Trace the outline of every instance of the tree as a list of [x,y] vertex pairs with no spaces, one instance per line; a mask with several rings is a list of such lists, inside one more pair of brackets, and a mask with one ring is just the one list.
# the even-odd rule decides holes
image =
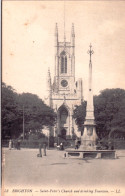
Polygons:
[[44,125],[50,127],[48,126],[53,126],[55,124],[56,116],[56,115],[52,109],[46,105],[44,103],[38,96],[30,93],[24,93],[18,96],[19,104],[19,110],[23,112],[23,108],[24,109],[24,113],[25,127],[25,132],[29,132],[30,130],[35,132],[36,130],[37,132],[40,131],[41,133],[41,129],[42,129]]
[[1,113],[2,121],[1,119],[2,127],[2,138],[11,137],[11,135],[16,135],[15,129],[17,124],[18,117],[17,116],[17,110],[18,104],[16,100],[17,95],[14,89],[10,86],[8,86],[4,83],[2,83],[2,98],[1,103],[2,101]]
[[78,127],[79,131],[83,131],[84,127],[83,129],[83,125],[85,120],[86,110],[86,106],[87,102],[85,101],[83,102],[82,103],[82,104],[78,106],[76,105],[74,110],[73,117],[74,119],[75,117],[75,121]]
[[[122,132],[121,131],[121,130],[125,130],[125,90],[117,88],[118,89],[106,89],[100,92],[101,93],[97,96],[94,96],[94,109],[96,125],[97,125],[96,128],[98,136],[101,138],[109,135],[110,131],[115,130]],[[86,102],[83,102],[80,106],[76,106],[75,110],[74,111],[74,116],[77,126],[78,124],[79,130],[83,130],[84,129],[83,126],[85,118],[86,104]]]
[[106,89],[102,91],[101,92],[99,96],[95,96],[94,98],[95,112],[95,116],[97,127],[97,132],[100,137],[104,137],[108,135],[109,135],[110,131],[114,130],[115,129],[119,130],[124,129],[125,131],[125,90],[117,88],[118,89]]
[[49,126],[53,126],[56,120],[56,115],[52,109],[46,105],[44,103],[38,96],[30,93],[17,94],[14,89],[10,86],[7,86],[4,82],[2,85],[2,138],[5,139],[6,137],[11,138],[15,138],[19,137],[22,132],[23,128],[23,117],[24,115],[25,127],[25,133],[29,133],[30,130],[33,131],[38,134],[42,134],[41,131],[44,125]]

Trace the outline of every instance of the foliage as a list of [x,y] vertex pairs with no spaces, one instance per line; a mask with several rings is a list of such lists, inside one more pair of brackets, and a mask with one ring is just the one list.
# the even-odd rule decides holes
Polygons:
[[26,130],[39,130],[43,128],[43,125],[48,126],[53,126],[55,122],[56,115],[51,108],[44,104],[44,102],[36,95],[34,95],[30,93],[24,93],[20,95],[19,96],[19,101],[20,111],[22,107],[24,111],[25,126]]
[[30,132],[28,139],[31,140],[38,140],[42,138],[45,138],[45,134],[44,134],[40,131],[35,130],[35,131]]
[[10,86],[8,86],[4,83],[2,83],[2,101],[1,99],[2,105],[1,109],[2,125],[2,136],[6,137],[12,135],[10,134],[15,135],[16,135],[15,128],[17,126],[18,120],[18,113],[17,115],[18,108],[17,110],[18,106],[17,99],[16,100],[17,94],[16,95],[15,90]]
[[76,104],[74,111],[73,116],[75,119],[76,124],[78,125],[78,129],[81,131],[84,129],[83,126],[85,120],[86,110],[86,106],[87,102],[85,101],[83,102],[82,103],[82,104],[78,106]]
[[120,129],[125,130],[125,90],[117,88],[118,89],[106,89],[102,91],[101,92],[99,96],[95,96],[94,98],[95,112],[95,116],[97,127],[97,133],[98,133],[100,137],[104,137],[107,135],[109,135],[110,131],[114,130],[118,130],[120,131],[122,130]]
[[28,134],[29,136],[29,131],[34,131],[34,133],[40,134],[42,129],[44,125],[47,126],[53,126],[56,120],[56,115],[52,109],[46,105],[44,103],[38,96],[30,93],[17,94],[12,87],[8,86],[4,83],[2,85],[2,137],[4,138],[8,137],[15,138],[19,137],[22,132],[23,128],[23,118],[24,120],[26,138]]
[[[94,96],[94,105],[95,117],[97,133],[100,138],[105,137],[109,135],[110,131],[115,130],[122,132],[121,131],[121,130],[125,131],[125,90],[117,88],[118,89],[106,89],[100,92],[101,93],[97,96]],[[74,111],[74,117],[79,128],[79,130],[83,130],[83,126],[85,118],[86,102],[83,102],[82,105],[76,107]]]

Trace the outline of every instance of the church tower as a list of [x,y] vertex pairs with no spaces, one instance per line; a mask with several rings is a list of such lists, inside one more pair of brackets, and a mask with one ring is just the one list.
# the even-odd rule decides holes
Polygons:
[[75,79],[75,35],[74,24],[72,24],[71,31],[71,37],[70,41],[66,41],[66,37],[64,32],[64,38],[63,42],[59,42],[59,36],[57,23],[56,22],[55,33],[55,70],[53,84],[51,84],[51,80],[49,76],[47,82],[48,80],[47,86],[49,86],[48,91],[48,99],[46,103],[50,105],[55,111],[57,114],[57,123],[55,127],[54,128],[54,136],[65,138],[65,139],[71,137],[75,134],[75,135],[80,136],[80,132],[77,131],[77,127],[73,118],[73,112],[75,105],[80,105],[83,99],[82,91],[82,78],[77,81]]
[[59,42],[58,39],[58,27],[56,23],[55,36],[55,68],[54,85],[54,92],[62,93],[66,93],[68,92],[72,93],[74,92],[75,72],[75,37],[74,26],[72,23],[71,38],[71,42],[66,42],[66,37],[64,34],[64,40],[63,42]]

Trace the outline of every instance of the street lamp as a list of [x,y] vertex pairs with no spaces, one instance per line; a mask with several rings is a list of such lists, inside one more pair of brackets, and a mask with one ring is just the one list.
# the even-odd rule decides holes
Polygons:
[[49,148],[49,131],[48,133],[48,150]]
[[23,141],[24,139],[25,128],[24,125],[24,105],[23,107]]

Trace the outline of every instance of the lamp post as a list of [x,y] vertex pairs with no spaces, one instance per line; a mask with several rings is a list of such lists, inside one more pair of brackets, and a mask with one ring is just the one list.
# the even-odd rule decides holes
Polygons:
[[49,148],[49,131],[48,133],[48,150]]
[[24,105],[23,107],[23,141],[24,139],[25,128],[24,125]]
[[59,144],[59,134],[58,136],[58,146]]

